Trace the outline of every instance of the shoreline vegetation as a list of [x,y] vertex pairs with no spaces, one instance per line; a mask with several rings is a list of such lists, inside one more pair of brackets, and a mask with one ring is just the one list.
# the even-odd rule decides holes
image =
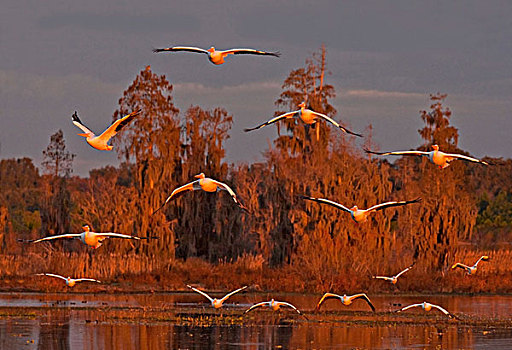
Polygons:
[[[78,284],[73,290],[145,291],[183,290],[186,284],[194,284],[210,290],[231,290],[247,284],[260,291],[292,292],[445,293],[512,293],[512,160],[477,156],[491,165],[454,160],[449,167],[441,169],[424,157],[384,157],[365,154],[364,150],[381,151],[374,141],[372,124],[362,131],[364,138],[356,138],[322,121],[312,125],[293,119],[278,121],[276,135],[258,163],[227,164],[225,145],[235,118],[222,107],[206,109],[194,105],[182,112],[173,103],[173,86],[165,76],[156,74],[149,65],[138,74],[119,100],[119,106],[112,116],[113,121],[140,109],[141,115],[128,124],[111,141],[121,165],[91,170],[88,177],[72,176],[74,155],[67,150],[62,130],[52,135],[39,169],[30,158],[0,159],[0,290],[70,290],[59,280],[34,275],[44,273],[99,279],[103,285]],[[305,100],[313,111],[327,115],[352,130],[350,122],[330,104],[336,95],[335,87],[328,83],[326,51],[323,47],[284,79],[281,93],[275,100],[275,116],[294,110]],[[458,147],[459,131],[451,122],[452,111],[447,105],[447,94],[435,93],[426,98],[426,110],[410,111],[410,118],[421,119],[425,125],[418,131],[423,141],[420,145],[403,145],[402,150],[430,151],[434,144],[446,152],[473,156]],[[95,251],[76,239],[36,243],[20,243],[60,234],[79,233],[85,223],[92,231],[119,233],[157,239],[130,241],[111,238]],[[225,191],[214,193],[194,191],[173,199],[157,212],[173,190],[190,182],[200,173],[227,184],[248,211],[244,212]],[[357,223],[345,212],[327,205],[304,200],[302,196],[325,198],[349,207],[369,208],[377,203],[423,199],[418,203],[385,209],[371,214],[366,222]],[[453,263],[473,265],[484,254],[491,258],[479,264],[475,275],[467,276],[461,269],[451,270]],[[392,276],[414,263],[413,268],[400,277],[397,284],[372,279],[371,275]],[[248,144],[262,133],[256,130],[246,136]]]
[[[448,269],[438,273],[428,273],[423,268],[415,266],[394,285],[385,281],[373,280],[370,273],[358,273],[353,270],[326,277],[316,276],[313,271],[300,270],[293,266],[268,267],[263,265],[261,257],[244,256],[233,262],[210,263],[198,258],[191,258],[186,261],[176,259],[165,262],[155,258],[142,257],[136,254],[116,255],[77,253],[50,252],[44,255],[30,253],[22,256],[12,256],[0,255],[0,272],[3,277],[0,283],[0,292],[57,292],[98,293],[137,292],[144,293],[189,291],[185,284],[193,284],[210,291],[225,291],[248,285],[252,292],[303,293],[322,293],[328,291],[334,291],[348,294],[362,291],[375,294],[512,294],[512,265],[505,263],[512,260],[512,252],[508,250],[485,252],[492,255],[494,264],[480,265],[476,275],[468,276],[462,271]],[[36,275],[32,272],[58,272],[67,271],[71,278],[85,277],[99,279],[103,284],[89,283],[81,283],[72,288],[67,287],[62,280]],[[477,254],[464,251],[455,254],[456,259],[474,260]]]

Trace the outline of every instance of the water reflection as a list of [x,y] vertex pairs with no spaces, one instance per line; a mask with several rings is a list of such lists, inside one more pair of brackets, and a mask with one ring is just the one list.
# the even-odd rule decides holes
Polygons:
[[[202,306],[183,311],[179,304],[191,302],[192,295],[169,295],[122,296],[103,295],[99,301],[111,303],[117,306],[80,308],[90,295],[75,295],[67,300],[67,306],[22,308],[2,307],[0,313],[0,349],[101,349],[110,350],[127,349],[229,349],[240,347],[248,349],[289,348],[316,349],[343,348],[401,349],[432,347],[447,349],[470,348],[480,348],[507,349],[512,342],[511,297],[470,297],[444,296],[423,298],[409,297],[399,298],[402,303],[416,302],[425,299],[442,304],[459,312],[464,312],[478,317],[476,322],[453,322],[419,312],[403,322],[397,322],[384,313],[374,315],[364,312],[351,310],[335,303],[329,305],[328,312],[313,316],[312,322],[306,322],[292,314],[263,312],[234,325],[209,323],[187,324],[176,321],[181,314],[199,317],[203,312]],[[318,296],[280,296],[280,299],[286,299],[312,309]],[[173,318],[157,319],[158,312],[145,310],[148,304],[155,308],[166,307]],[[376,301],[381,309],[390,303],[389,297],[376,297]],[[233,317],[239,312],[232,307],[226,318]],[[210,309],[204,308],[219,320],[225,319]],[[27,295],[27,299],[37,301],[41,296]],[[351,315],[356,315],[360,321],[350,321]],[[0,304],[13,303],[3,299]],[[261,299],[261,295],[247,298]],[[366,305],[360,304],[360,310],[364,310]],[[127,309],[118,305],[130,305]],[[342,314],[332,310],[343,310]],[[42,302],[53,302],[49,299]]]

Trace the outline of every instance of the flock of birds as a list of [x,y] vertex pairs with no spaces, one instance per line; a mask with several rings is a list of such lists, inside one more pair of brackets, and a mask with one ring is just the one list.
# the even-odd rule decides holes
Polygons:
[[[110,151],[114,148],[108,143],[120,130],[142,114],[142,110],[137,110],[115,121],[101,135],[96,135],[82,123],[76,111],[71,118],[74,125],[83,131],[79,136],[85,137],[87,143],[92,147],[99,150]],[[359,137],[363,136],[349,130],[328,116],[308,109],[305,101],[298,105],[299,109],[275,117],[254,127],[244,129],[245,132],[253,131],[286,119],[295,118],[306,124],[311,125],[323,120],[338,128],[345,133]],[[158,237],[141,237],[111,232],[101,233],[91,231],[89,225],[83,225],[83,233],[55,235],[33,240],[19,240],[28,243],[35,243],[51,241],[58,239],[78,239],[93,249],[99,248],[105,239],[110,238],[137,240],[149,239]],[[226,191],[241,209],[248,212],[234,191],[226,184],[207,177],[202,173],[195,176],[197,180],[176,188],[153,214],[159,211],[169,202],[183,192],[199,190],[210,192]],[[177,52],[182,51],[206,54],[211,63],[221,66],[228,55],[262,55],[280,57],[279,52],[269,52],[244,48],[221,51],[212,47],[207,50],[195,47],[179,46],[165,48],[153,49],[154,53],[165,52]],[[360,209],[356,206],[349,208],[341,204],[328,199],[301,196],[306,200],[329,205],[348,213],[356,223],[365,222],[371,213],[392,207],[403,206],[420,202],[421,198],[403,201],[391,201],[375,205],[367,209]],[[365,149],[368,154],[386,155],[425,156],[433,163],[441,168],[446,168],[453,160],[458,159],[488,165],[487,162],[469,156],[441,152],[437,145],[433,145],[430,152],[412,150],[408,151],[378,152]],[[343,305],[350,306],[354,300],[363,299],[375,313],[375,308],[366,293],[361,293],[349,296],[330,293],[325,293],[317,304],[315,311],[319,311],[324,302],[329,299],[338,299]],[[306,317],[298,308],[287,302],[270,299],[253,305],[244,312],[247,313],[258,308],[266,307],[276,311],[283,307],[288,307],[304,317]],[[210,297],[207,293],[191,286],[186,286],[192,290],[208,299],[214,309],[221,308],[226,300],[233,295],[245,290],[247,286],[234,290],[220,299]],[[51,273],[38,273],[37,276],[46,276],[64,280],[67,286],[72,287],[78,282],[89,282],[102,283],[96,279],[86,278],[75,279]],[[452,319],[456,317],[440,306],[424,302],[407,306],[395,311],[400,312],[416,307],[420,307],[426,311],[436,308]],[[459,263],[453,264],[452,269],[459,268],[466,270],[468,275],[474,274],[480,261],[490,259],[483,255],[472,267]],[[386,281],[396,285],[400,276],[410,270],[413,266],[411,265],[396,275],[391,277],[383,276],[372,276],[372,278]]]

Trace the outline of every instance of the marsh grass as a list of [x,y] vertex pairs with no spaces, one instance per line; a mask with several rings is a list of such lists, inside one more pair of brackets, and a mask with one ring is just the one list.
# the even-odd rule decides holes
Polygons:
[[121,254],[90,252],[68,252],[47,251],[42,254],[30,252],[19,255],[0,255],[0,273],[3,277],[0,286],[1,290],[69,290],[60,280],[52,278],[36,277],[36,273],[49,272],[77,278],[82,277],[99,279],[103,284],[78,284],[71,291],[163,291],[186,290],[185,284],[193,284],[212,291],[223,291],[249,284],[251,291],[312,292],[321,293],[329,290],[378,292],[382,293],[409,292],[424,293],[437,292],[460,293],[508,293],[512,291],[512,250],[473,251],[460,249],[449,259],[449,263],[460,262],[471,265],[482,255],[489,255],[490,261],[480,262],[476,275],[468,276],[461,270],[451,270],[450,265],[439,271],[431,272],[419,262],[409,271],[401,277],[396,285],[371,279],[371,273],[382,273],[392,275],[400,271],[402,266],[384,268],[374,272],[367,269],[357,269],[349,265],[334,271],[326,271],[327,279],[319,275],[307,265],[285,265],[274,268],[265,265],[261,256],[244,255],[236,261],[231,262],[223,261],[213,264],[199,258],[162,260],[156,256],[139,255],[135,253]]

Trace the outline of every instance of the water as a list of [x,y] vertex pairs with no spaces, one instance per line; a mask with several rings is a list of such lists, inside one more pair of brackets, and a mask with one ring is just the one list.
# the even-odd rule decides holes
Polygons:
[[[373,314],[365,302],[357,299],[349,308],[334,300],[328,300],[319,313],[311,312],[318,300],[319,295],[273,295],[248,293],[234,296],[223,310],[213,310],[200,295],[189,293],[155,294],[79,294],[73,293],[23,294],[5,293],[0,295],[0,349],[113,349],[232,349],[242,347],[246,349],[335,349],[352,348],[385,349],[437,348],[448,349],[472,348],[481,349],[512,349],[512,296],[373,296],[372,300],[378,312]],[[309,320],[287,311],[279,313],[266,310],[256,310],[244,317],[242,312],[253,303],[272,298],[289,301],[304,310]],[[400,308],[400,304],[418,303],[424,300],[441,305],[459,317],[460,321],[451,320],[433,310],[427,313],[420,309],[413,309],[402,314],[387,312]]]

